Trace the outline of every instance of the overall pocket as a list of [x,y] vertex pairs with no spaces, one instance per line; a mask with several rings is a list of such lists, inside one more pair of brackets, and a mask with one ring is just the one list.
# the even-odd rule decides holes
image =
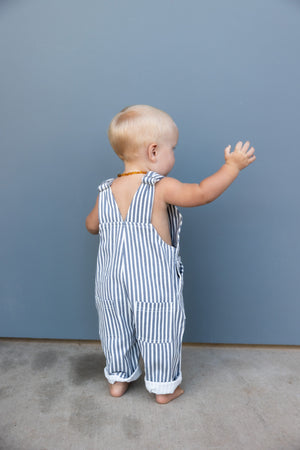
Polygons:
[[135,312],[136,332],[136,336],[138,340],[148,343],[164,343],[173,342],[178,334],[178,324],[176,320],[178,312],[178,306],[177,302],[158,302],[154,303],[142,302],[137,302]]

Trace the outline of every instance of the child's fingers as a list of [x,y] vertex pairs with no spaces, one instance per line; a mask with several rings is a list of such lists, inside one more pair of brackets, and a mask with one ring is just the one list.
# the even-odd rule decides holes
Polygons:
[[249,141],[245,141],[247,142],[243,145],[242,150],[243,152],[247,152],[248,149],[250,145],[250,142]]
[[243,145],[242,141],[238,141],[238,142],[235,147],[235,151],[240,151]]
[[249,156],[253,155],[255,151],[254,147],[251,147],[249,151],[248,149],[247,156]]
[[230,154],[231,145],[228,145],[225,149],[224,153],[225,151],[225,158],[229,156]]

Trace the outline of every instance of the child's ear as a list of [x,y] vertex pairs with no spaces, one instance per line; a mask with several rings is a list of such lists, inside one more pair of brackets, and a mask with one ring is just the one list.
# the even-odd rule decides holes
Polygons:
[[147,151],[148,157],[151,162],[155,162],[157,157],[157,144],[150,144],[148,147]]

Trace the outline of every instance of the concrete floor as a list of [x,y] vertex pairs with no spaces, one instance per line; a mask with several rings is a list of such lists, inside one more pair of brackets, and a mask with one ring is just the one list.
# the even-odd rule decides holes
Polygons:
[[21,340],[0,339],[0,450],[80,450],[117,449],[204,450],[208,449],[241,450],[300,450],[300,348],[229,346],[183,346],[183,381],[184,395],[167,405],[158,405],[144,387],[143,377],[132,384],[126,394],[120,398],[110,397],[103,371],[105,362],[100,343],[92,342]]

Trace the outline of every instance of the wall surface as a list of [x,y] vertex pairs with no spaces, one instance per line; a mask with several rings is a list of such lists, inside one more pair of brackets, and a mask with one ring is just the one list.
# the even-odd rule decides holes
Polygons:
[[300,344],[299,261],[299,185],[300,149],[299,145],[300,69],[300,3],[290,0],[272,0],[244,2],[229,0],[172,2],[168,0],[132,1],[11,0],[0,3],[0,84],[1,214],[0,335],[6,337],[81,339],[98,339],[98,322],[94,300],[94,283],[98,238],[85,230],[85,218],[94,205],[100,182],[117,174],[123,166],[110,148],[106,132],[110,119],[123,107],[136,103],[149,104],[165,110],[173,117],[179,128],[180,136],[176,152],[177,161],[171,175],[185,182],[199,182],[219,169],[224,162],[224,147],[249,140],[256,150],[256,162],[242,172],[228,190],[214,202],[203,207],[181,210],[184,217],[181,242],[181,253],[185,268],[186,342],[269,344]]

